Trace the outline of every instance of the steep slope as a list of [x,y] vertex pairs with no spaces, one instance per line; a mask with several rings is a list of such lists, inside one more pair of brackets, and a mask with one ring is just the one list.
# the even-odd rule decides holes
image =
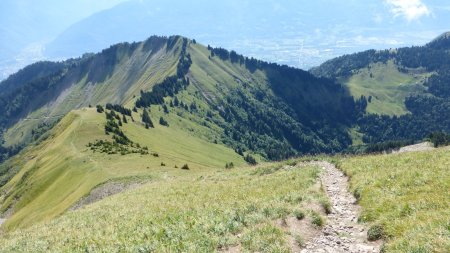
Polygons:
[[354,101],[342,87],[327,79],[318,79],[306,72],[292,68],[265,63],[254,59],[250,59],[222,49],[205,48],[194,43],[190,52],[193,63],[188,74],[192,84],[187,90],[194,89],[193,93],[199,93],[200,100],[196,99],[196,103],[203,104],[206,108],[211,107],[212,117],[208,117],[208,111],[203,112],[205,116],[225,130],[221,140],[239,150],[253,150],[270,159],[282,159],[299,152],[303,153],[334,152],[340,150],[350,143],[344,129],[346,124],[350,123],[356,113]]
[[311,69],[312,73],[318,76],[333,78],[348,87],[353,96],[360,98],[367,106],[367,115],[358,119],[359,131],[364,135],[363,140],[369,143],[393,140],[420,140],[435,131],[450,132],[449,112],[448,110],[450,89],[448,73],[450,69],[450,40],[447,32],[424,46],[377,51],[373,50],[344,56],[331,60],[316,68]]
[[[147,42],[130,44],[126,43],[113,46],[95,55],[86,55],[82,58],[64,62],[55,67],[47,63],[37,63],[34,68],[28,67],[1,83],[0,87],[4,86],[6,91],[0,95],[0,123],[4,129],[10,129],[3,135],[7,146],[19,144],[30,141],[32,129],[43,123],[51,123],[63,116],[71,110],[107,102],[124,104],[141,90],[150,89],[151,85],[160,81],[167,75],[174,71],[177,63],[176,52],[177,48],[173,48],[171,52],[167,52],[166,47],[167,38],[151,37]],[[48,75],[42,75],[35,68],[40,68],[42,72]]]
[[[275,160],[303,153],[334,152],[347,148],[351,141],[345,130],[357,114],[355,103],[344,88],[328,79],[316,78],[307,72],[289,67],[270,64],[220,49],[203,46],[185,38],[176,36],[168,38],[153,37],[143,43],[119,44],[94,55],[88,55],[61,63],[61,68],[55,73],[33,79],[31,74],[25,70],[15,76],[16,80],[32,80],[24,84],[8,85],[11,89],[4,97],[5,108],[2,112],[2,121],[6,130],[4,137],[7,145],[18,143],[28,143],[31,138],[36,140],[19,154],[0,166],[1,191],[1,212],[10,215],[4,228],[13,229],[48,220],[63,213],[94,188],[110,180],[121,180],[132,177],[146,181],[163,170],[169,174],[186,164],[193,170],[238,166],[246,162],[252,164],[264,159]],[[96,109],[86,108],[90,105],[99,105]]]

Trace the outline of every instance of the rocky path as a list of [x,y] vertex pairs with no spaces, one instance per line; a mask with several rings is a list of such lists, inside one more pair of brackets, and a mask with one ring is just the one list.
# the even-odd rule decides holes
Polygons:
[[7,220],[5,219],[1,219],[0,217],[0,226]]
[[353,195],[348,192],[348,180],[346,176],[332,164],[325,162],[315,162],[314,164],[321,166],[323,169],[321,176],[322,183],[328,195],[332,205],[332,213],[327,216],[327,222],[320,235],[315,238],[311,241],[306,243],[305,247],[300,253],[318,253],[322,252],[337,253],[343,252],[358,253],[378,253],[380,250],[380,242],[367,242],[367,229],[362,225],[357,223],[357,219],[359,210],[359,206],[355,204],[356,200]]

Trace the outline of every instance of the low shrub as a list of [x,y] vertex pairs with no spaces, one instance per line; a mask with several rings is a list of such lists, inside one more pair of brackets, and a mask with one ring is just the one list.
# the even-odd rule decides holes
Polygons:
[[300,220],[304,219],[305,215],[306,214],[302,211],[300,210],[295,210],[294,212],[294,216],[298,219],[296,220]]
[[384,233],[383,228],[381,225],[374,225],[370,227],[367,233],[367,237],[369,241],[374,241],[378,240],[382,238]]
[[324,220],[321,215],[316,212],[312,212],[311,215],[312,221],[311,221],[313,225],[320,227],[324,225]]
[[331,214],[332,210],[332,207],[330,201],[327,199],[324,199],[320,200],[320,203],[324,210],[326,214]]
[[234,166],[233,162],[229,162],[231,163],[226,163],[225,167],[226,169],[230,169],[234,168]]

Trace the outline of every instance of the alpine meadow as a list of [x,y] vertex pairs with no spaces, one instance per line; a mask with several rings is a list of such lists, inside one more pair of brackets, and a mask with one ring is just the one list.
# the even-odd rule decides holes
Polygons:
[[[162,34],[155,36],[151,29],[117,30],[117,37],[129,36],[129,42],[117,42],[102,50],[73,58],[41,57],[0,81],[0,252],[347,252],[358,253],[407,252],[414,253],[450,253],[450,32],[419,34],[429,41],[415,46],[388,47],[390,42],[414,37],[414,30],[437,28],[427,19],[441,20],[441,9],[425,0],[404,5],[402,1],[381,1],[378,11],[390,8],[372,27],[373,37],[350,37],[348,23],[336,24],[336,31],[323,38],[335,39],[337,47],[367,39],[366,51],[350,51],[338,57],[329,57],[307,71],[290,64],[268,62],[250,54],[237,52],[239,47],[267,47],[270,59],[297,52],[292,45],[297,23],[288,24],[280,15],[290,14],[299,7],[293,3],[256,2],[252,0],[238,8],[234,1],[219,3],[230,8],[230,24],[216,25],[219,19],[206,25],[199,20],[221,18],[222,11],[204,7],[197,1],[191,6],[173,1],[174,12],[157,21],[168,10],[155,1],[120,0],[108,3],[97,2],[95,8],[106,8],[98,13],[79,0],[74,12],[87,7],[81,20],[82,13],[68,13],[67,18],[81,19],[55,38],[41,36],[42,51],[71,53],[71,46],[60,41],[83,43],[72,47],[74,51],[111,40],[114,34],[81,36],[103,24],[107,30],[137,21],[144,23],[153,20]],[[309,38],[326,30],[318,20],[316,30],[305,29],[300,52],[310,56],[332,51],[327,41],[311,45]],[[229,38],[215,34],[243,22],[251,23],[261,16],[261,23],[229,33],[237,37],[229,50],[219,43]],[[284,30],[279,35],[284,42],[277,44],[261,34],[270,26],[259,11],[271,18],[274,27],[281,24]],[[185,29],[181,18],[189,19],[190,33],[198,31],[198,38],[168,34]],[[51,21],[53,8],[43,12],[48,4],[43,0],[41,8],[30,12]],[[394,39],[389,39],[389,29],[379,26],[390,16],[393,29],[401,30]],[[26,0],[20,5],[7,1],[11,12],[36,6]],[[339,9],[335,14],[317,10],[317,16],[335,15],[337,23],[346,11]],[[298,22],[314,13],[308,9],[310,4],[305,4],[305,12],[298,11]],[[256,10],[244,18],[235,8],[250,11],[249,4]],[[136,42],[137,31],[146,34],[147,39]],[[386,29],[386,39],[378,38],[378,29]],[[36,49],[38,44],[30,44],[24,55]],[[20,31],[20,23],[7,29]],[[406,18],[404,26],[393,25]]]

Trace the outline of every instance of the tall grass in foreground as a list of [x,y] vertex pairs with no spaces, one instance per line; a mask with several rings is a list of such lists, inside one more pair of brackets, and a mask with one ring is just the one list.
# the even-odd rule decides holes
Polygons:
[[426,252],[450,252],[450,150],[446,148],[428,152],[418,152],[399,154],[355,157],[341,160],[340,166],[351,179],[351,188],[363,208],[360,220],[369,223],[372,227],[370,236],[376,238],[380,236],[386,238],[385,252],[413,252],[417,253]]
[[191,176],[164,179],[150,183],[138,189],[111,197],[80,210],[68,213],[48,223],[39,224],[29,228],[7,233],[0,237],[0,251],[9,252],[21,251],[32,252],[207,252],[213,252],[229,246],[238,245],[246,252],[289,252],[289,247],[286,239],[287,233],[273,221],[294,215],[295,210],[309,202],[324,198],[323,194],[316,185],[319,169],[311,166],[292,169],[283,169],[281,164],[277,168],[269,171],[263,168],[227,170],[203,175],[195,174]]

